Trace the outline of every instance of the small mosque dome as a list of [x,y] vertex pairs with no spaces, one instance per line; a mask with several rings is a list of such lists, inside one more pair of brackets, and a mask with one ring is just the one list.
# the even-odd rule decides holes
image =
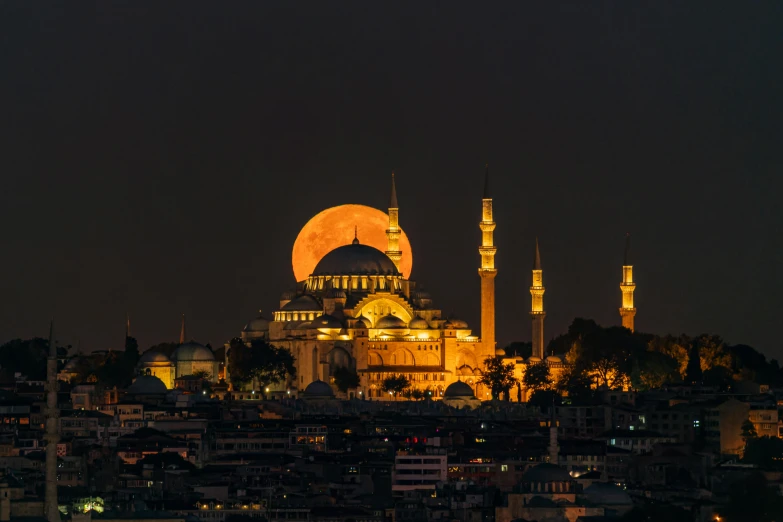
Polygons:
[[551,356],[546,357],[546,362],[551,363],[562,363],[562,359],[559,357],[553,355]]
[[282,293],[280,297],[280,300],[288,301],[292,300],[296,298],[296,292],[290,289],[283,292]]
[[342,328],[342,322],[334,316],[328,314],[324,314],[317,317],[311,321],[310,328],[323,329],[338,329]]
[[318,398],[325,399],[334,397],[334,392],[329,384],[321,380],[317,380],[310,383],[305,389],[303,393],[306,398]]
[[443,394],[443,399],[468,398],[475,398],[474,392],[470,386],[464,382],[460,381],[456,381],[448,386],[445,390]]
[[322,307],[314,298],[308,295],[302,295],[285,304],[281,309],[281,311],[321,311]]
[[139,360],[139,365],[142,366],[146,365],[167,364],[171,363],[170,359],[165,354],[155,350],[148,350],[142,354]]
[[213,352],[204,346],[194,341],[190,341],[179,346],[173,354],[173,359],[179,362],[182,361],[214,361],[215,359]]
[[535,356],[532,356],[528,358],[527,362],[530,364],[535,364],[540,362],[543,360],[539,357]]
[[463,320],[457,318],[451,317],[448,320],[451,324],[453,328],[459,329],[463,329],[468,328],[468,323]]
[[404,321],[398,317],[393,315],[387,315],[380,318],[376,323],[375,328],[381,329],[385,329],[406,328],[406,325]]
[[393,261],[381,251],[373,247],[361,244],[357,242],[348,245],[344,245],[334,249],[325,255],[317,264],[312,275],[387,275],[400,276],[399,272]]
[[243,332],[265,332],[269,330],[269,321],[262,315],[259,309],[259,315],[255,318],[248,322],[243,329]]
[[363,316],[361,316],[357,318],[356,328],[370,328],[371,326],[371,321],[367,318]]
[[168,390],[162,380],[157,377],[150,375],[143,375],[136,378],[136,380],[127,388],[127,393],[134,395],[166,394]]
[[569,482],[573,480],[569,473],[562,467],[549,463],[541,463],[525,471],[522,477],[522,482],[533,483],[564,482]]
[[428,329],[429,325],[427,321],[419,316],[415,316],[409,324],[409,328],[414,329]]
[[502,348],[497,348],[495,351],[496,356],[502,357],[506,356],[506,351]]
[[340,289],[333,288],[328,290],[325,297],[327,298],[336,299],[346,299],[347,297],[346,293],[341,289]]
[[587,499],[594,504],[601,505],[630,505],[633,503],[631,497],[621,488],[611,483],[594,482],[584,490],[584,494]]

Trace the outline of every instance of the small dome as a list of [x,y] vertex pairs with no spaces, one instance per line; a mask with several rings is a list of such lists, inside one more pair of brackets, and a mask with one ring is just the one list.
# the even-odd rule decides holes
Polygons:
[[496,356],[502,357],[506,356],[506,351],[502,348],[497,348],[495,351]]
[[146,364],[156,364],[154,363],[163,364],[161,363],[170,364],[171,362],[169,357],[162,353],[155,350],[148,350],[142,354],[139,360],[139,365],[142,366]]
[[460,381],[456,381],[448,386],[445,390],[443,394],[443,399],[468,398],[475,398],[475,394],[470,386],[464,382]]
[[559,357],[552,355],[554,356],[550,356],[546,357],[546,361],[550,363],[562,363],[562,359]]
[[280,300],[290,301],[296,298],[296,292],[292,290],[287,290],[281,293]]
[[369,319],[363,316],[361,316],[357,318],[356,328],[370,328],[372,323]]
[[405,322],[400,318],[393,315],[386,315],[379,319],[376,324],[374,328],[381,329],[407,328]]
[[452,328],[459,329],[463,329],[468,328],[468,323],[460,319],[452,317],[450,317],[447,322],[451,324]]
[[427,321],[419,316],[415,316],[409,324],[409,328],[414,329],[428,329],[429,325]]
[[328,314],[324,314],[317,317],[313,320],[311,322],[310,328],[323,329],[338,329],[342,328],[342,322],[334,316]]
[[259,315],[255,318],[248,322],[243,329],[243,332],[265,332],[269,330],[269,321],[261,315],[261,311],[259,309]]
[[323,308],[314,298],[308,295],[302,295],[285,304],[281,309],[281,311],[321,311]]
[[173,359],[177,361],[214,361],[215,359],[213,352],[204,346],[194,341],[190,341],[190,342],[180,345],[173,354]]
[[135,395],[166,394],[168,390],[162,380],[157,377],[150,375],[144,375],[136,378],[134,382],[127,388],[127,393]]
[[326,294],[326,298],[337,299],[346,299],[347,297],[346,293],[341,289],[340,289],[333,288],[328,290]]
[[532,356],[528,358],[527,363],[530,364],[535,364],[541,362],[542,360],[540,357]]
[[371,246],[357,243],[338,247],[326,254],[317,264],[312,275],[392,275],[396,276],[400,275],[393,261],[381,251]]
[[630,505],[633,503],[631,497],[621,488],[611,483],[594,482],[584,490],[584,494],[591,503],[601,505]]
[[303,393],[306,398],[334,398],[334,393],[330,385],[322,380],[317,380],[310,383],[305,389]]
[[569,473],[562,467],[549,463],[541,463],[529,469],[522,475],[522,482],[533,483],[562,482],[569,482],[573,480]]

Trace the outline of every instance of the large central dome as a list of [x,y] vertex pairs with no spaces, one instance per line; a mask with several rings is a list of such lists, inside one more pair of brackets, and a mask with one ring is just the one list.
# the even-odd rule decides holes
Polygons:
[[353,244],[341,246],[329,252],[317,264],[312,275],[386,275],[399,276],[400,274],[392,260],[381,251],[373,247],[355,242]]

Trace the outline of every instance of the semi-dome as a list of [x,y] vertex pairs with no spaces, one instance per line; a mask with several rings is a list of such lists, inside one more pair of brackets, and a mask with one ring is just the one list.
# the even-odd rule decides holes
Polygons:
[[138,395],[167,394],[168,390],[166,386],[162,380],[152,375],[143,375],[136,378],[136,380],[128,387],[127,391],[129,394]]
[[327,254],[319,261],[311,275],[389,275],[400,276],[399,272],[393,261],[381,251],[371,246],[357,243],[338,247]]
[[428,329],[429,325],[427,321],[419,316],[415,316],[411,321],[408,326],[412,329]]
[[324,314],[317,317],[310,322],[310,328],[323,329],[338,329],[342,328],[342,322],[334,316],[328,314]]
[[248,322],[243,329],[243,332],[265,332],[269,330],[269,320],[264,317],[261,313],[261,310],[259,310],[259,315],[255,318]]
[[495,351],[495,355],[501,357],[507,356],[506,355],[506,351],[502,348],[497,348]]
[[601,505],[630,505],[633,503],[631,497],[621,488],[611,483],[594,482],[584,490],[584,494],[591,503]]
[[142,354],[139,360],[139,365],[170,364],[171,362],[168,356],[161,352],[154,350],[148,350]]
[[173,354],[173,359],[179,362],[184,361],[214,361],[215,359],[213,352],[204,346],[194,341],[190,341],[179,346]]
[[381,329],[385,329],[406,328],[406,324],[403,320],[396,316],[392,315],[387,315],[380,318],[377,322],[374,328]]
[[281,311],[319,311],[323,309],[321,305],[312,297],[308,295],[302,295],[285,304],[281,309]]
[[562,467],[549,463],[541,463],[529,469],[522,475],[522,482],[533,483],[562,482],[568,482],[573,480],[569,473]]
[[337,299],[346,299],[347,297],[346,293],[343,290],[335,288],[333,288],[328,290],[326,294],[326,298]]
[[445,390],[443,394],[443,399],[468,398],[476,398],[472,389],[467,383],[460,381],[456,381],[448,386]]
[[306,398],[334,398],[334,392],[329,384],[321,380],[317,380],[310,383],[305,389],[303,393]]

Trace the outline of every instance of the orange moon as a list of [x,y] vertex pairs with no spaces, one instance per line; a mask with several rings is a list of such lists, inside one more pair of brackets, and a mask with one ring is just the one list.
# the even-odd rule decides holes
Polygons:
[[[292,253],[292,265],[296,280],[301,281],[309,277],[320,260],[330,251],[340,246],[350,244],[354,238],[354,226],[358,229],[357,236],[360,243],[371,246],[383,252],[388,249],[386,233],[388,226],[388,216],[385,212],[368,206],[353,204],[347,204],[326,209],[311,218],[301,230],[295,241]],[[410,243],[404,231],[401,229],[399,247],[402,254],[400,270],[406,279],[410,276],[412,265],[412,253]]]

